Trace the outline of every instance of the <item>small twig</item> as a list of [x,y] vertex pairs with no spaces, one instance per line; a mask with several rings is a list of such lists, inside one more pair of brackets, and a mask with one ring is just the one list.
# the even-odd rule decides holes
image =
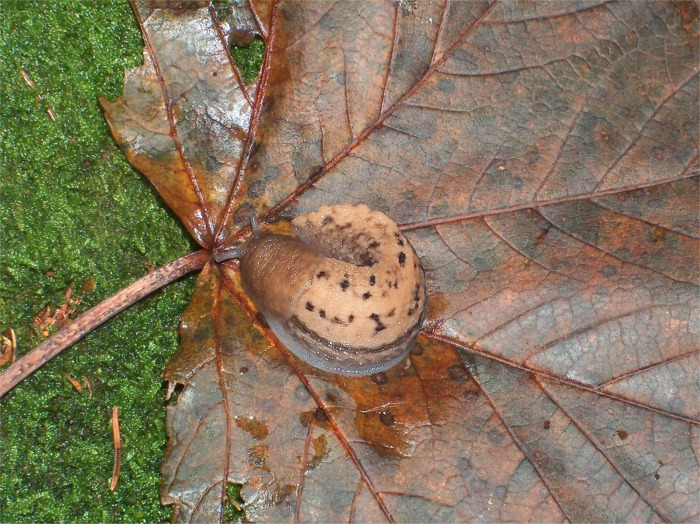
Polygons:
[[211,253],[205,249],[184,256],[153,271],[87,311],[33,349],[0,374],[0,398],[25,378],[62,351],[120,312],[144,297],[189,273],[201,269],[211,258]]
[[121,442],[119,424],[119,410],[117,406],[114,406],[112,414],[112,424],[114,448],[114,457],[113,472],[110,487],[110,491],[114,491],[118,483],[121,463]]

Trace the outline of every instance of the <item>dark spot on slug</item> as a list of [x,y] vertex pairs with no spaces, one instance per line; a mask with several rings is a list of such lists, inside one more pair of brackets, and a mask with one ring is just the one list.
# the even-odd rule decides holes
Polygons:
[[370,248],[376,248],[380,246],[380,243],[376,241],[374,241],[367,246]]
[[343,321],[338,317],[336,316],[335,315],[331,321],[332,323],[340,325],[344,325],[346,323]]
[[353,321],[354,319],[354,315],[350,314],[352,315],[349,315],[348,319],[348,323],[354,322]]
[[320,319],[321,318],[326,318],[326,313],[324,309],[320,309],[319,312]]
[[387,315],[387,317],[393,317],[395,313],[396,309],[397,308],[392,309]]
[[398,280],[394,280],[392,287],[396,289],[398,289]]
[[367,292],[362,295],[363,300],[367,300],[372,296],[370,292]]
[[319,279],[324,278],[328,278],[327,275],[328,274],[324,271],[320,271],[317,275],[318,280]]
[[386,327],[381,320],[378,314],[374,313],[372,313],[369,318],[375,321],[377,325],[375,327],[375,333],[377,333],[382,331],[387,328]]
[[330,223],[334,222],[334,218],[331,216],[326,216],[322,219],[321,224],[322,225],[324,226]]
[[416,284],[414,290],[414,295],[413,299],[416,304],[420,301],[420,293],[421,286],[420,284]]
[[406,255],[404,252],[400,252],[398,258],[399,263],[401,267],[405,267]]
[[375,275],[371,275],[369,279],[370,286],[374,286],[376,282],[376,278]]
[[376,262],[373,257],[370,253],[364,252],[359,257],[360,265],[366,267],[372,267]]
[[310,311],[314,311],[315,307],[314,306],[311,302],[307,302],[305,308],[306,306],[306,310]]
[[402,247],[405,245],[405,244],[400,234],[399,233],[395,233],[395,236],[397,240],[398,245]]
[[343,280],[340,282],[340,286],[342,290],[342,291],[346,291],[350,284],[348,280]]

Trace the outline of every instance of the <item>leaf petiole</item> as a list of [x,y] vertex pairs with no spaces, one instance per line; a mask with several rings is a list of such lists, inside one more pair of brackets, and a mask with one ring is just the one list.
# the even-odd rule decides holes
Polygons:
[[156,269],[85,312],[74,321],[41,343],[28,353],[19,359],[0,375],[0,398],[16,385],[44,364],[102,324],[117,314],[141,299],[187,274],[201,269],[212,258],[209,250],[201,250],[182,257]]

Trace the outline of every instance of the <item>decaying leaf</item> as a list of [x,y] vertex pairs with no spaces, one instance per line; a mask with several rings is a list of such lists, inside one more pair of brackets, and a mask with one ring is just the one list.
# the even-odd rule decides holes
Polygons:
[[[124,97],[103,105],[114,134],[132,163],[150,179],[199,243],[210,249],[235,243],[246,234],[251,210],[268,222],[336,203],[363,203],[399,221],[426,266],[429,289],[429,318],[416,347],[406,362],[382,375],[360,378],[334,376],[306,367],[277,343],[241,290],[236,263],[209,264],[202,273],[181,327],[181,347],[166,369],[165,380],[185,387],[167,413],[169,448],[163,464],[162,501],[174,507],[174,521],[222,521],[229,484],[239,484],[247,519],[275,521],[691,521],[698,518],[699,467],[698,244],[698,7],[692,2],[574,1],[570,2],[448,1],[438,2],[288,2],[232,3],[221,19],[212,4],[135,5],[146,43],[144,67],[127,74]],[[265,39],[266,56],[257,85],[245,85],[228,52],[230,34],[243,43],[255,34]]]
[[64,294],[65,301],[59,306],[52,310],[51,305],[47,305],[34,319],[34,324],[39,333],[45,337],[49,336],[51,329],[57,329],[62,327],[71,321],[71,317],[75,312],[77,307],[82,301],[82,297],[73,297],[73,293],[70,286]]
[[15,333],[11,327],[2,332],[1,339],[2,345],[0,348],[0,366],[4,366],[8,363],[14,363],[17,346],[17,341]]

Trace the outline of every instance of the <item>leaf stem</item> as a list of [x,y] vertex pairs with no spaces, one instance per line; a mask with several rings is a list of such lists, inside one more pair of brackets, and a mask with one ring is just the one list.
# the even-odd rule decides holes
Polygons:
[[200,269],[211,259],[211,253],[207,250],[200,250],[177,259],[153,271],[101,302],[41,343],[28,353],[19,359],[0,375],[0,398],[16,385],[48,361],[117,314],[141,299],[187,274]]

